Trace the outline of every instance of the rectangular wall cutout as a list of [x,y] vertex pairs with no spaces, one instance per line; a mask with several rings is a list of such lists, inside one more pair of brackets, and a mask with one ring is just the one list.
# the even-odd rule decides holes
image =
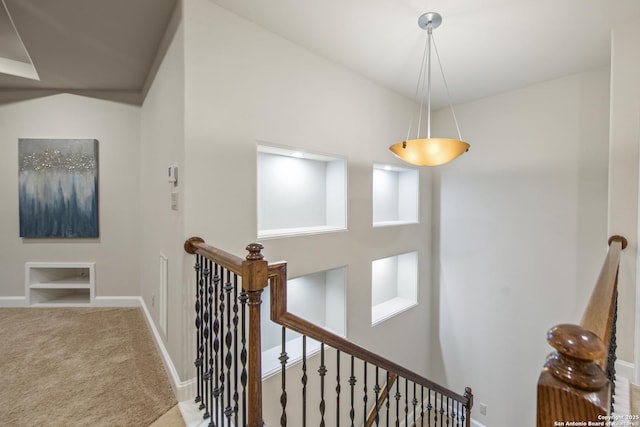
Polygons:
[[419,187],[419,175],[417,170],[388,165],[375,164],[373,168],[373,227],[417,223],[418,221]]
[[418,252],[410,252],[372,261],[372,325],[382,322],[408,309],[417,305],[418,263]]
[[344,159],[286,148],[258,145],[257,150],[257,209],[258,237],[275,237],[326,232],[346,229],[346,163]]

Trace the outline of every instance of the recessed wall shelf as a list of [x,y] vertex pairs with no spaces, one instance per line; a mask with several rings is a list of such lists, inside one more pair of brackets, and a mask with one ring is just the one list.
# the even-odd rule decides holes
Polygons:
[[418,261],[417,252],[411,252],[372,261],[372,325],[382,322],[417,305]]
[[346,161],[340,158],[264,145],[257,145],[257,202],[258,238],[309,234],[345,230],[346,226]]
[[28,305],[64,305],[68,306],[81,305],[88,305],[94,301],[95,277],[95,263],[68,263],[46,262],[26,262],[25,267],[25,289]]
[[[287,280],[287,311],[341,336],[344,336],[346,331],[345,294],[346,268],[342,267],[310,274]],[[263,322],[261,335],[263,354],[263,377],[268,376],[279,370],[281,366],[278,358],[281,352],[282,338],[282,328],[273,322],[267,321],[270,317],[270,294],[263,291],[261,310],[261,315]],[[302,355],[302,336],[287,329],[285,338],[286,348],[289,358],[288,364],[300,362]],[[308,338],[306,351],[308,357],[318,351],[321,343]]]
[[388,165],[374,164],[373,169],[373,227],[418,223],[419,177],[418,170]]

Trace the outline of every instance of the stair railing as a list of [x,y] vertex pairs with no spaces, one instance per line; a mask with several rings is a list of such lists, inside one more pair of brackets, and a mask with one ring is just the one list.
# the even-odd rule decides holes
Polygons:
[[[264,425],[264,409],[276,407],[263,392],[260,307],[262,290],[270,285],[270,315],[272,321],[282,326],[282,350],[278,359],[281,365],[281,388],[278,396],[281,427],[290,422],[293,426],[320,425],[341,425],[360,426],[379,425],[384,417],[387,425],[405,426],[424,425],[445,425],[453,427],[470,427],[470,412],[473,402],[472,390],[467,387],[461,395],[287,311],[287,278],[285,262],[268,263],[261,254],[262,245],[255,243],[246,247],[249,252],[245,260],[206,244],[202,238],[192,237],[185,242],[185,251],[196,256],[195,266],[196,278],[195,302],[197,397],[204,418],[210,418],[210,426],[237,426],[260,427]],[[287,377],[289,358],[286,348],[286,335],[292,331],[302,335],[302,364],[295,365],[302,372],[298,381],[293,382]],[[319,351],[307,354],[306,344],[314,341],[319,343]],[[294,393],[297,401],[295,410],[286,406]],[[312,378],[310,367],[313,361],[317,367],[318,378]],[[316,405],[309,407],[308,402],[312,395],[317,397]],[[319,385],[311,390],[313,380]]]
[[539,378],[537,396],[537,427],[546,427],[568,422],[607,422],[613,410],[615,389],[616,331],[617,309],[617,281],[621,252],[628,244],[623,236],[612,236],[609,240],[609,250],[581,321],[580,325],[564,324],[555,326],[547,332],[547,341],[556,350],[548,356]]
[[[404,426],[415,425],[421,418],[430,419],[434,426],[438,422],[451,426],[470,426],[470,411],[473,401],[472,391],[467,386],[463,395],[458,394],[395,363],[357,345],[350,341],[287,311],[286,274],[286,263],[280,263],[269,266],[269,272],[271,295],[271,320],[290,330],[329,346],[347,357],[348,366],[352,366],[357,359],[365,370],[368,365],[382,380],[376,378],[372,387],[373,395],[371,400],[364,392],[364,401],[375,403],[372,408],[376,420],[382,416],[394,418],[393,425],[399,425],[404,414]],[[356,409],[355,401],[347,404],[350,425],[354,425]],[[283,388],[281,396],[282,414],[286,418],[287,390]],[[349,387],[354,388],[356,379],[353,366],[349,371]],[[326,365],[321,361],[319,370],[321,377],[325,375]],[[396,415],[391,414],[391,399],[395,400]],[[364,373],[361,378],[364,383],[363,387],[367,388],[367,377]],[[385,410],[377,403],[385,399]],[[340,365],[338,360],[335,369],[339,375]],[[337,380],[336,390],[339,394],[341,386]],[[321,408],[327,404],[322,399],[319,404]],[[320,425],[324,425],[325,419],[321,416]],[[395,393],[392,393],[392,385],[395,381]],[[286,358],[284,343],[282,355]],[[302,419],[300,424],[305,426],[306,420]],[[303,382],[303,395],[306,390]],[[305,383],[309,379],[305,375]],[[401,381],[404,386],[401,391]],[[321,345],[321,359],[323,349]]]

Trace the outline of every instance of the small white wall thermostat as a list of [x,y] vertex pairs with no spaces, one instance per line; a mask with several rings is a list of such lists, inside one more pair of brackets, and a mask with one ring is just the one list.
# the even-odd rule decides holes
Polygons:
[[174,188],[178,186],[178,166],[174,164],[174,165],[169,166],[168,171],[168,182],[173,184]]
[[168,167],[168,181],[171,185],[171,209],[178,211],[178,195],[179,191],[178,186],[178,165],[174,164]]

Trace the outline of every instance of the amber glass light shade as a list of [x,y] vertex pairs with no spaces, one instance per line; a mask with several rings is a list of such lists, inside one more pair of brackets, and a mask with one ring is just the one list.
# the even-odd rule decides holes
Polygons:
[[389,148],[396,156],[409,163],[420,166],[435,166],[444,164],[453,160],[468,150],[471,145],[461,140],[446,138],[423,138],[403,141],[393,144]]

